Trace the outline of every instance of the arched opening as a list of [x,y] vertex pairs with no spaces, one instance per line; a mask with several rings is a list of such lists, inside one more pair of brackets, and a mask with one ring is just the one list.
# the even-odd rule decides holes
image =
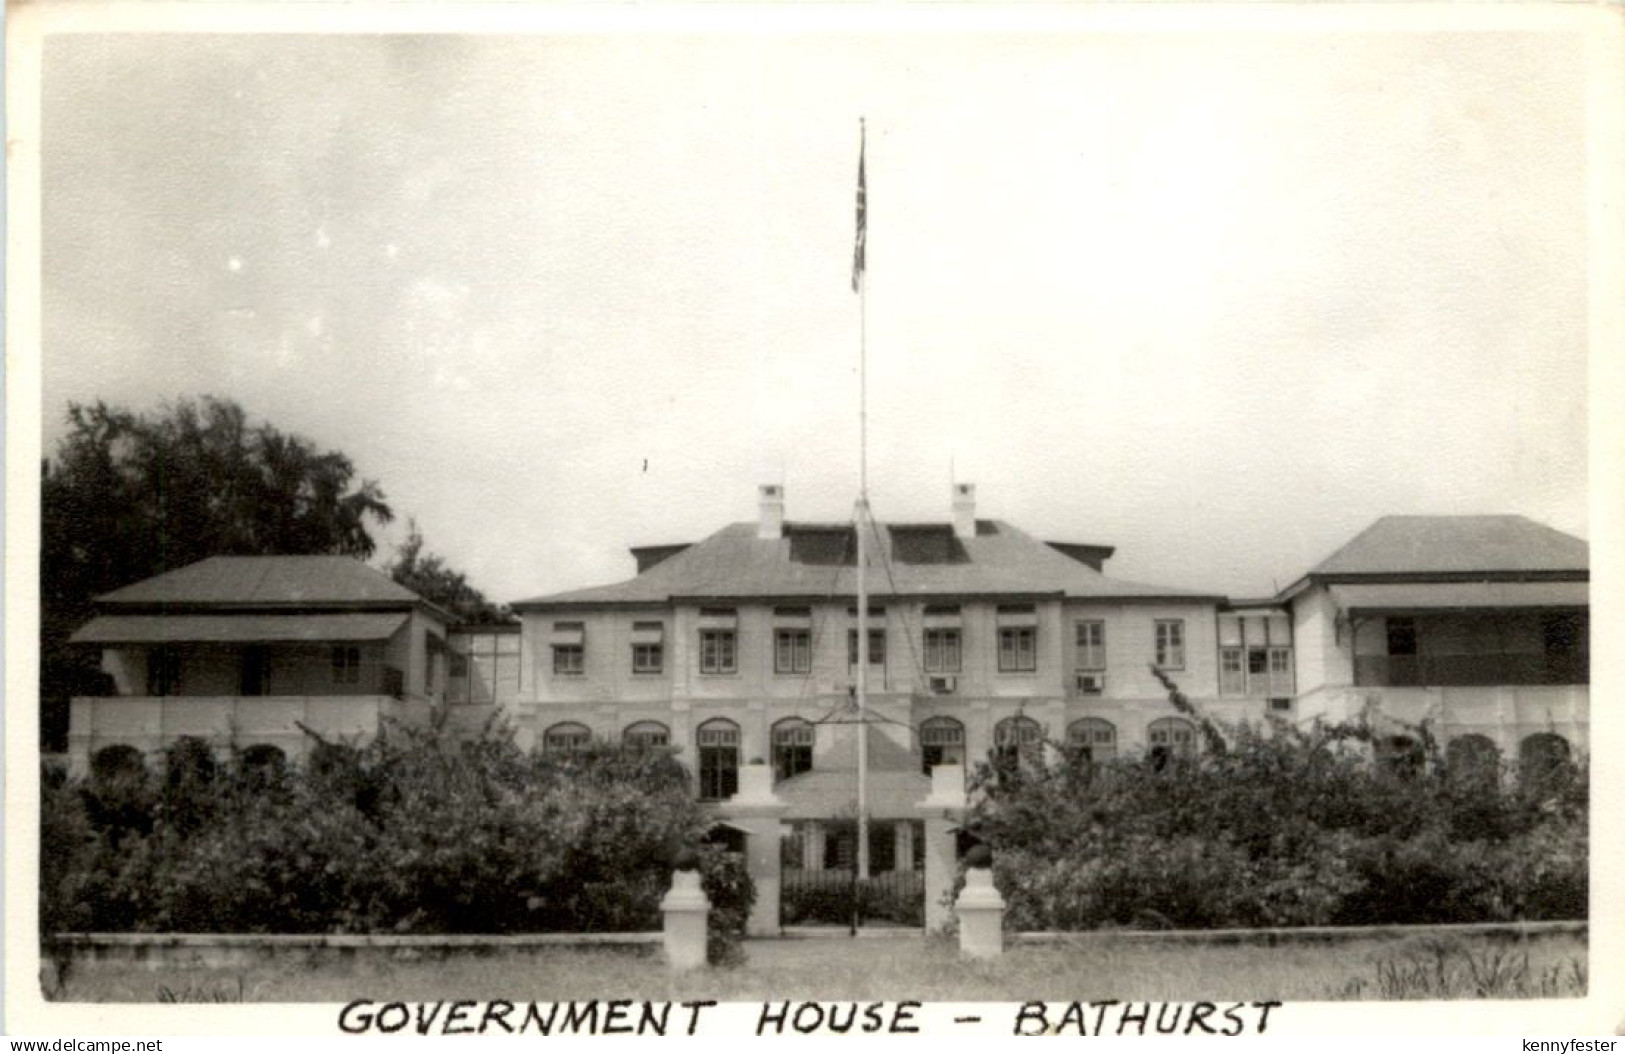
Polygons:
[[669,747],[670,743],[670,731],[666,725],[655,721],[641,721],[628,726],[623,733],[623,743],[628,747],[638,751]]
[[747,836],[743,830],[725,823],[718,823],[709,828],[702,839],[704,844],[718,846],[728,853],[744,854],[746,850]]
[[343,743],[317,742],[306,754],[305,767],[313,781],[337,795],[354,795],[364,782],[360,752],[353,747]]
[[800,717],[790,717],[776,722],[771,731],[772,761],[775,781],[786,779],[811,770],[813,766],[813,750],[815,731],[810,723]]
[[1412,779],[1420,775],[1424,764],[1424,752],[1422,746],[1415,738],[1405,735],[1380,736],[1373,741],[1374,760],[1380,773],[1400,779]]
[[965,730],[962,723],[952,717],[938,716],[927,719],[920,728],[923,773],[928,776],[937,765],[963,765],[965,760]]
[[287,755],[280,747],[269,744],[255,744],[245,749],[240,756],[239,767],[244,774],[262,780],[277,780],[285,773],[287,766]]
[[1111,722],[1095,717],[1086,717],[1073,722],[1067,729],[1067,743],[1069,750],[1078,761],[1087,765],[1103,764],[1115,759],[1117,751],[1117,736],[1115,727]]
[[701,724],[696,731],[696,736],[701,800],[717,801],[732,797],[738,792],[740,727],[732,721],[716,718]]
[[1521,742],[1519,752],[1519,783],[1524,789],[1537,794],[1549,793],[1558,788],[1571,771],[1572,765],[1570,744],[1561,735],[1545,732],[1530,735]]
[[561,722],[549,727],[543,734],[543,754],[550,757],[570,757],[585,751],[591,742],[592,736],[590,729],[578,722]]
[[1002,767],[1034,766],[1042,763],[1043,728],[1035,721],[1021,714],[999,721],[994,729],[994,746],[996,759]]
[[217,767],[212,748],[205,740],[195,736],[183,736],[176,739],[165,751],[166,757],[164,771],[165,784],[173,787],[183,784],[208,784],[215,778]]
[[1499,751],[1491,739],[1483,734],[1468,734],[1455,737],[1447,744],[1445,761],[1447,772],[1452,779],[1476,782],[1493,782],[1498,778],[1500,767]]
[[1162,771],[1175,763],[1194,758],[1197,751],[1197,730],[1191,722],[1181,717],[1170,716],[1158,719],[1150,723],[1147,729],[1148,755],[1153,770]]
[[99,782],[110,782],[122,780],[140,780],[146,776],[146,766],[142,752],[130,745],[119,744],[104,747],[94,753],[91,763],[92,778]]

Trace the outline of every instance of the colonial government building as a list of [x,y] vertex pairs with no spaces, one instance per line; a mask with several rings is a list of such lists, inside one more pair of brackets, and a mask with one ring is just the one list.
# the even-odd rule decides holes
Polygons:
[[[876,524],[867,543],[869,800],[875,870],[914,867],[919,809],[935,765],[974,763],[995,750],[1030,756],[1063,745],[1093,760],[1145,752],[1158,761],[1200,749],[1195,726],[1172,706],[1150,666],[1158,666],[1202,710],[1225,721],[1363,719],[1377,729],[1380,764],[1421,764],[1417,728],[1426,725],[1454,764],[1548,766],[1587,748],[1589,562],[1585,542],[1517,516],[1384,517],[1275,597],[1247,601],[1109,576],[1110,545],[1039,539],[1004,521],[977,517],[973,485],[956,484],[943,522]],[[102,650],[107,692],[72,703],[70,765],[159,762],[163,746],[182,736],[292,762],[310,748],[308,730],[347,741],[374,736],[387,720],[423,721],[436,707],[470,730],[503,710],[528,746],[565,754],[594,739],[676,748],[704,801],[735,798],[744,768],[764,762],[807,867],[848,865],[855,850],[838,821],[852,815],[856,778],[857,540],[853,524],[787,520],[782,488],[761,487],[757,520],[731,524],[699,542],[632,549],[637,574],[621,583],[517,601],[518,627],[459,628],[438,608],[356,561],[327,557],[217,557],[110,593],[75,640]]]

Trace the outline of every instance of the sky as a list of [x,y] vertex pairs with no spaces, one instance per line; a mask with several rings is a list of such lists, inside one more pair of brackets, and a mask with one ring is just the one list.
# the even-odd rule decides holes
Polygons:
[[[401,522],[379,533],[384,558],[414,517],[430,544],[499,601],[624,579],[634,571],[627,546],[694,540],[756,513],[757,484],[783,482],[789,520],[847,520],[859,485],[859,334],[867,333],[869,490],[877,519],[947,520],[951,479],[976,482],[980,512],[1049,539],[1116,545],[1107,573],[1134,580],[1248,597],[1270,595],[1383,514],[1516,513],[1587,536],[1587,175],[1583,40],[1560,33],[1115,32],[1032,34],[363,36],[61,36],[47,43],[42,107],[43,415],[48,452],[75,400],[150,410],[179,397],[214,394],[354,460],[359,475],[380,481]],[[868,268],[863,300],[850,287],[859,115],[867,118]]]

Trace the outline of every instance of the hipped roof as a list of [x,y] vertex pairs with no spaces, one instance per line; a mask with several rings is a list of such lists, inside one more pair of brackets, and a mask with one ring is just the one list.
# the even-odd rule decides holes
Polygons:
[[[1000,520],[981,520],[973,537],[958,539],[949,524],[879,525],[869,540],[867,587],[872,596],[917,595],[1054,595],[1082,599],[1166,598],[1170,600],[1213,601],[1213,595],[1113,579]],[[849,555],[855,544],[850,524],[786,524],[782,538],[760,539],[756,523],[744,522],[730,525],[629,580],[614,584],[531,598],[514,603],[514,608],[629,603],[663,604],[677,598],[718,598],[855,596],[857,570]]]
[[405,607],[425,602],[416,594],[374,568],[352,557],[321,555],[292,556],[216,556],[160,574],[97,597],[98,604],[110,606],[157,606],[180,607],[218,605],[242,606],[273,605],[304,606],[373,604]]
[[1309,572],[1310,576],[1336,577],[1341,575],[1586,572],[1590,566],[1588,542],[1518,515],[1479,515],[1475,516],[1388,516],[1379,519]]
[[[856,769],[824,769],[811,771],[780,781],[773,792],[788,805],[783,819],[827,819],[849,813],[856,815]],[[871,769],[866,775],[866,802],[869,815],[874,820],[911,819],[919,817],[918,805],[930,795],[932,780],[917,771]]]

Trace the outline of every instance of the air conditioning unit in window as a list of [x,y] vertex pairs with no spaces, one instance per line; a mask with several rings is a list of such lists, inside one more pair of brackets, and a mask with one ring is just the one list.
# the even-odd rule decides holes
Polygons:
[[1080,672],[1075,674],[1075,689],[1079,694],[1088,695],[1103,695],[1105,675],[1100,672]]
[[934,694],[950,694],[956,691],[957,685],[957,677],[949,675],[931,675],[929,679],[929,689]]

